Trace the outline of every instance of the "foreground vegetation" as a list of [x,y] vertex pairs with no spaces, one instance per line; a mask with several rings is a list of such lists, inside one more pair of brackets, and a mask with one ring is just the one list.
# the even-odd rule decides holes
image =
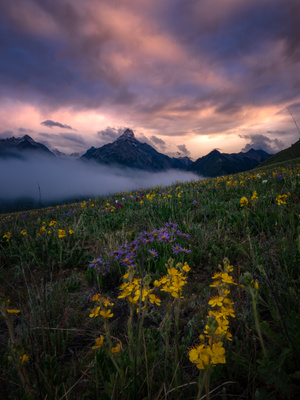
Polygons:
[[0,335],[0,397],[4,399],[218,399],[297,399],[300,391],[300,270],[300,163],[295,163],[229,176],[186,183],[178,182],[171,186],[118,194],[108,198],[89,199],[80,203],[0,216],[0,246],[1,258],[0,281],[1,304]]

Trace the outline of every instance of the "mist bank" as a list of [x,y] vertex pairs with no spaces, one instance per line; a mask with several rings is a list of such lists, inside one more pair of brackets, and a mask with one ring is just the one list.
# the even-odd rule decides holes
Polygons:
[[130,191],[157,186],[167,186],[178,181],[183,182],[202,179],[197,175],[191,172],[176,170],[171,170],[156,173],[122,167],[102,165],[95,163],[78,160],[53,158],[42,156],[31,155],[23,159],[0,159],[0,212],[27,209],[42,206],[54,205],[65,202],[80,200],[90,197],[106,196],[121,192]]

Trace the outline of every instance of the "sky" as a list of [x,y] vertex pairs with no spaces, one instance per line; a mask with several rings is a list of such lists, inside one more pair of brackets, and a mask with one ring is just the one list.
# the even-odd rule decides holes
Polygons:
[[300,0],[63,0],[7,0],[0,2],[0,138],[28,135],[49,147],[67,153],[83,153],[92,146],[99,147],[113,141],[127,128],[133,129],[137,139],[148,143],[164,154],[188,156],[195,160],[215,149],[228,153],[247,151],[252,147],[274,153],[288,147],[299,139],[300,111]]

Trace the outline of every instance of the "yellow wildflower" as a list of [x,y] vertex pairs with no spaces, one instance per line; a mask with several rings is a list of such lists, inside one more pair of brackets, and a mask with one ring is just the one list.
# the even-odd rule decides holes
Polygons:
[[23,354],[22,358],[21,356],[20,359],[20,363],[23,364],[29,361],[29,358],[27,354]]
[[218,306],[222,306],[223,304],[223,300],[225,299],[221,296],[215,296],[211,298],[208,303],[213,307]]
[[111,352],[114,354],[120,353],[121,351],[121,347],[119,342],[116,346],[111,348]]
[[16,309],[7,309],[6,311],[10,314],[15,314],[20,313],[20,310]]
[[89,316],[90,318],[97,317],[99,315],[100,311],[100,306],[96,307],[91,310],[91,314]]
[[99,349],[103,346],[104,338],[102,334],[100,337],[95,339],[95,345],[91,348],[94,349]]
[[66,235],[66,234],[65,230],[59,229],[58,237],[60,238],[60,239],[65,237]]
[[112,318],[114,314],[110,311],[112,310],[103,310],[99,312],[101,313],[99,314],[103,317],[102,318],[106,319],[108,318]]
[[247,198],[246,197],[242,197],[240,200],[240,203],[241,207],[247,206],[248,204],[249,203]]
[[11,233],[9,232],[5,233],[3,236],[3,238],[6,239],[7,243],[9,241],[11,237]]

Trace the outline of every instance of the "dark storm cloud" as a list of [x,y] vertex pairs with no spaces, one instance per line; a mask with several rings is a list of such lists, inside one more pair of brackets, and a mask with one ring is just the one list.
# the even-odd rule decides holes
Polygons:
[[190,154],[190,151],[187,149],[185,144],[181,145],[177,145],[177,147],[180,151],[183,154],[181,155],[188,156],[189,158]]
[[165,141],[153,135],[150,138],[152,142],[158,146],[158,147],[162,148],[166,147],[166,145]]
[[109,126],[105,129],[97,132],[98,137],[102,139],[103,141],[108,142],[116,140],[117,138],[123,134],[126,129],[126,128],[121,127],[119,128],[109,127]]
[[33,130],[32,129],[24,128],[20,127],[19,129],[18,127],[18,132],[19,132],[23,134],[33,133]]
[[39,132],[38,135],[38,140],[49,148],[51,149],[58,148],[63,150],[64,152],[69,153],[71,148],[73,152],[75,151],[81,152],[87,149],[88,145],[84,138],[81,135],[68,133],[50,134],[51,133]]
[[155,148],[156,148],[155,144],[147,137],[142,133],[136,136],[137,140],[138,140],[142,143],[146,143],[151,146]]
[[256,134],[252,135],[241,135],[242,138],[251,140],[249,141],[241,151],[246,152],[252,148],[256,150],[263,150],[270,154],[273,154],[285,148],[284,142],[283,142],[276,138],[272,139],[265,135],[259,134]]
[[[177,0],[154,1],[143,0],[121,1],[88,0],[84,2],[77,0],[17,0],[0,2],[0,13],[1,60],[0,67],[0,95],[32,104],[42,109],[58,110],[62,107],[69,107],[73,110],[106,109],[119,120],[172,136],[186,131],[186,125],[196,134],[205,135],[217,132],[225,132],[247,122],[253,108],[278,106],[299,101],[300,77],[300,4],[299,0],[191,0],[187,1]],[[114,138],[114,131],[110,132],[97,135],[102,139]],[[61,124],[52,126],[73,129],[67,125]],[[205,111],[210,109],[210,117],[206,116]]]
[[50,128],[54,127],[58,127],[66,129],[74,130],[71,126],[50,120],[46,120],[40,123],[40,124]]

